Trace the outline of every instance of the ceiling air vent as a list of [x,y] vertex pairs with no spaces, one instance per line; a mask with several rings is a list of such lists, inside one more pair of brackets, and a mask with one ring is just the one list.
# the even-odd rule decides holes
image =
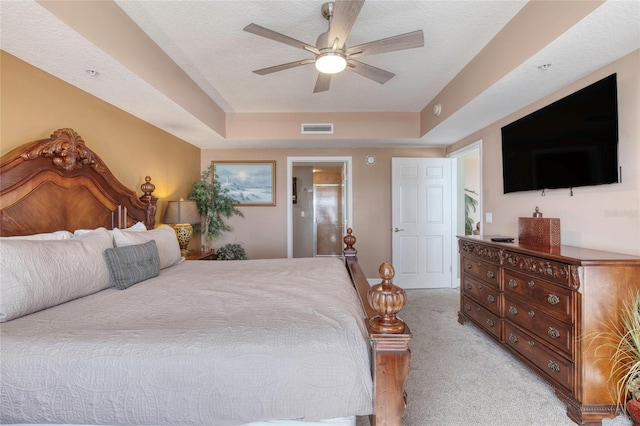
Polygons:
[[301,128],[303,134],[333,134],[333,123],[302,123]]

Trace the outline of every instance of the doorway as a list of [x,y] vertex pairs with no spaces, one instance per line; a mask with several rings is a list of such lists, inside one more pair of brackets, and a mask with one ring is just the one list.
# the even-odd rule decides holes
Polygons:
[[[448,155],[452,160],[452,177],[453,199],[454,225],[452,229],[452,259],[457,260],[459,255],[457,236],[462,235],[483,235],[482,217],[482,141],[480,140]],[[454,261],[453,266],[452,287],[459,288],[460,282],[459,261]]]
[[351,173],[351,157],[288,157],[287,162],[288,202],[287,211],[288,257],[342,256],[342,239],[352,222]]

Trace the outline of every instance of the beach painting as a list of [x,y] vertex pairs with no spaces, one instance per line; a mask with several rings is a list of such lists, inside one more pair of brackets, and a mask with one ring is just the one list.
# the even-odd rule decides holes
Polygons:
[[275,206],[275,161],[245,161],[241,162],[231,161],[213,161],[216,179],[220,181],[223,188],[227,190],[229,195],[235,200],[237,205],[252,206]]

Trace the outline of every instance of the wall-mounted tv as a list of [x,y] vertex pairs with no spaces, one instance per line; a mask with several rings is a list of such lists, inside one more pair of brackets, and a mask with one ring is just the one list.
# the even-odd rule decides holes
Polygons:
[[516,121],[502,128],[503,185],[504,193],[607,184],[618,182],[618,126],[616,73],[605,78]]

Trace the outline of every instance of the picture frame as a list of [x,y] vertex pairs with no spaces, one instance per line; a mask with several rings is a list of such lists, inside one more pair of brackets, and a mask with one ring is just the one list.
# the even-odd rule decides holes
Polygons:
[[212,161],[215,173],[215,178],[221,182],[223,188],[228,189],[228,195],[234,199],[237,206],[276,206],[275,196],[276,190],[275,174],[276,164],[275,160],[268,161]]

